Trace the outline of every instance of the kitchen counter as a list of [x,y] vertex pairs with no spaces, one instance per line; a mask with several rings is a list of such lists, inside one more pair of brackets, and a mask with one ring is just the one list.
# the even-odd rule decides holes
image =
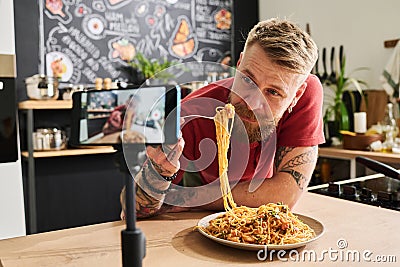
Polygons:
[[379,161],[386,163],[391,163],[398,164],[400,161],[400,154],[390,153],[378,152],[358,150],[352,150],[344,149],[340,147],[319,147],[318,154],[321,157],[333,158],[349,160],[350,162],[350,178],[356,178],[356,162],[355,158],[358,156],[363,156],[374,160]]
[[[199,219],[210,212],[189,212],[163,215],[138,222],[138,226],[145,234],[147,241],[146,255],[143,261],[143,266],[208,266],[281,266],[288,261],[293,261],[297,255],[301,258],[296,262],[296,266],[310,266],[314,265],[325,266],[377,266],[376,260],[392,261],[384,266],[396,266],[400,260],[400,252],[398,248],[400,241],[400,213],[390,210],[361,204],[306,192],[294,209],[294,212],[312,217],[323,223],[325,227],[325,233],[321,238],[295,251],[287,251],[279,260],[277,251],[271,263],[268,256],[267,262],[258,260],[256,251],[245,251],[220,245],[206,238],[194,229]],[[121,266],[120,233],[125,227],[122,221],[107,223],[39,234],[0,241],[0,266],[6,267],[17,266]],[[318,256],[318,260],[308,260],[311,250]],[[363,259],[363,255],[371,260],[371,263]],[[347,244],[343,249],[338,247]],[[357,261],[358,252],[361,258]],[[303,260],[302,253],[307,256]]]

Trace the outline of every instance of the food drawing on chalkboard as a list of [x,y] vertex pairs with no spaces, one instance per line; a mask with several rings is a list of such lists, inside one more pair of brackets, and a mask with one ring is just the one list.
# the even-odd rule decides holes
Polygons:
[[106,3],[109,9],[115,9],[120,8],[130,3],[133,0],[105,0]]
[[165,7],[161,5],[157,5],[155,8],[154,13],[155,16],[161,18],[166,12],[166,11]]
[[158,20],[155,16],[151,15],[147,15],[149,16],[146,16],[146,22],[147,26],[151,28],[155,26],[157,24]]
[[112,58],[118,58],[124,61],[128,62],[132,61],[136,54],[136,50],[134,45],[127,40],[128,39],[123,38],[118,40],[111,43],[111,45],[113,49],[112,54]]
[[63,4],[62,0],[46,0],[46,8],[54,15],[61,15],[59,16],[64,17],[66,16],[62,9],[63,9]]
[[93,39],[98,40],[102,39],[106,36],[105,35],[104,31],[107,26],[107,22],[102,16],[95,14],[90,14],[92,15],[85,16],[83,20],[82,21],[82,28],[85,33],[90,37]]
[[[151,60],[157,60],[165,58],[169,61],[176,61],[183,63],[194,61],[200,62],[204,61],[219,62],[225,65],[229,65],[230,57],[224,57],[226,52],[230,52],[232,39],[232,0],[88,0],[38,0],[41,16],[39,24],[43,29],[39,31],[40,37],[40,54],[39,69],[43,73],[60,77],[60,81],[67,83],[92,85],[98,77],[122,81],[134,81],[128,66],[139,52]],[[185,75],[196,77],[195,71],[187,72],[181,72]]]
[[92,3],[92,8],[97,11],[100,12],[105,12],[106,10],[106,6],[105,6],[103,1],[101,0],[94,0]]
[[82,17],[92,13],[92,12],[91,8],[82,3],[81,3],[75,8],[74,13],[74,15],[77,17]]
[[226,51],[223,55],[217,62],[221,64],[221,66],[224,70],[228,70],[232,65],[232,55],[230,51]]
[[47,54],[46,55],[46,61],[47,65],[46,68],[46,72],[47,74],[59,79],[59,81],[66,82],[71,78],[73,71],[73,64],[71,60],[68,56],[61,52],[54,51]]
[[148,9],[149,9],[148,3],[144,2],[140,3],[135,9],[135,15],[139,17],[142,17],[148,13]]
[[231,12],[223,8],[214,14],[214,19],[216,23],[216,28],[222,30],[226,30],[230,29],[232,21],[232,19]]
[[177,57],[183,59],[192,56],[197,48],[197,41],[195,35],[194,35],[188,20],[186,16],[181,16],[178,20],[179,22],[175,31],[173,35],[171,48],[172,53]]

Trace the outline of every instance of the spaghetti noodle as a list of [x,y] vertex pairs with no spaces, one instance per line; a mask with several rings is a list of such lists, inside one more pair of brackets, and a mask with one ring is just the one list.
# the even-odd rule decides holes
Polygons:
[[[220,179],[220,184],[222,196],[224,202],[224,206],[225,210],[230,211],[231,209],[236,207],[236,203],[234,201],[232,196],[227,173],[228,165],[228,160],[227,156],[232,129],[233,125],[234,113],[234,108],[232,104],[227,104],[224,108],[219,106],[216,110],[216,114],[214,120],[216,131],[216,135],[218,150],[219,175]],[[229,119],[232,119],[231,123],[229,123]]]
[[[288,206],[281,203],[271,203],[255,208],[243,206],[238,207],[234,201],[232,195],[227,174],[228,164],[227,154],[232,130],[234,114],[234,108],[230,103],[223,107],[216,108],[216,114],[214,119],[216,130],[216,136],[218,148],[218,156],[220,183],[222,196],[226,213],[210,221],[207,227],[201,227],[205,232],[215,237],[236,242],[243,243],[266,245],[271,244],[275,245],[292,244],[302,242],[309,240],[315,236],[314,230],[304,223],[295,215],[289,210]],[[228,122],[231,118],[231,123]]]
[[312,239],[315,235],[314,230],[304,223],[295,215],[289,210],[288,206],[281,203],[270,203],[256,208],[251,208],[244,206],[237,207],[210,221],[208,226],[202,229],[207,233],[218,238],[241,243],[265,245],[279,245],[300,243]]

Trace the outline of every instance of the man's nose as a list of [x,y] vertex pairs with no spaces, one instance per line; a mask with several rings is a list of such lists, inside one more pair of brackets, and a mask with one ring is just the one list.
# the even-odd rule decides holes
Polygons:
[[248,108],[249,109],[255,111],[260,110],[264,110],[267,105],[268,105],[266,100],[262,94],[258,91],[254,91],[250,92],[247,92],[246,94],[242,96],[243,100],[246,104]]

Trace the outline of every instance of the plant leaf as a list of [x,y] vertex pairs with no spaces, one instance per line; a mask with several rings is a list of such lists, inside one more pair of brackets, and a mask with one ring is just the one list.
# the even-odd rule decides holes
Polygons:
[[341,130],[349,130],[349,117],[347,109],[344,103],[342,102],[340,102],[341,121]]

